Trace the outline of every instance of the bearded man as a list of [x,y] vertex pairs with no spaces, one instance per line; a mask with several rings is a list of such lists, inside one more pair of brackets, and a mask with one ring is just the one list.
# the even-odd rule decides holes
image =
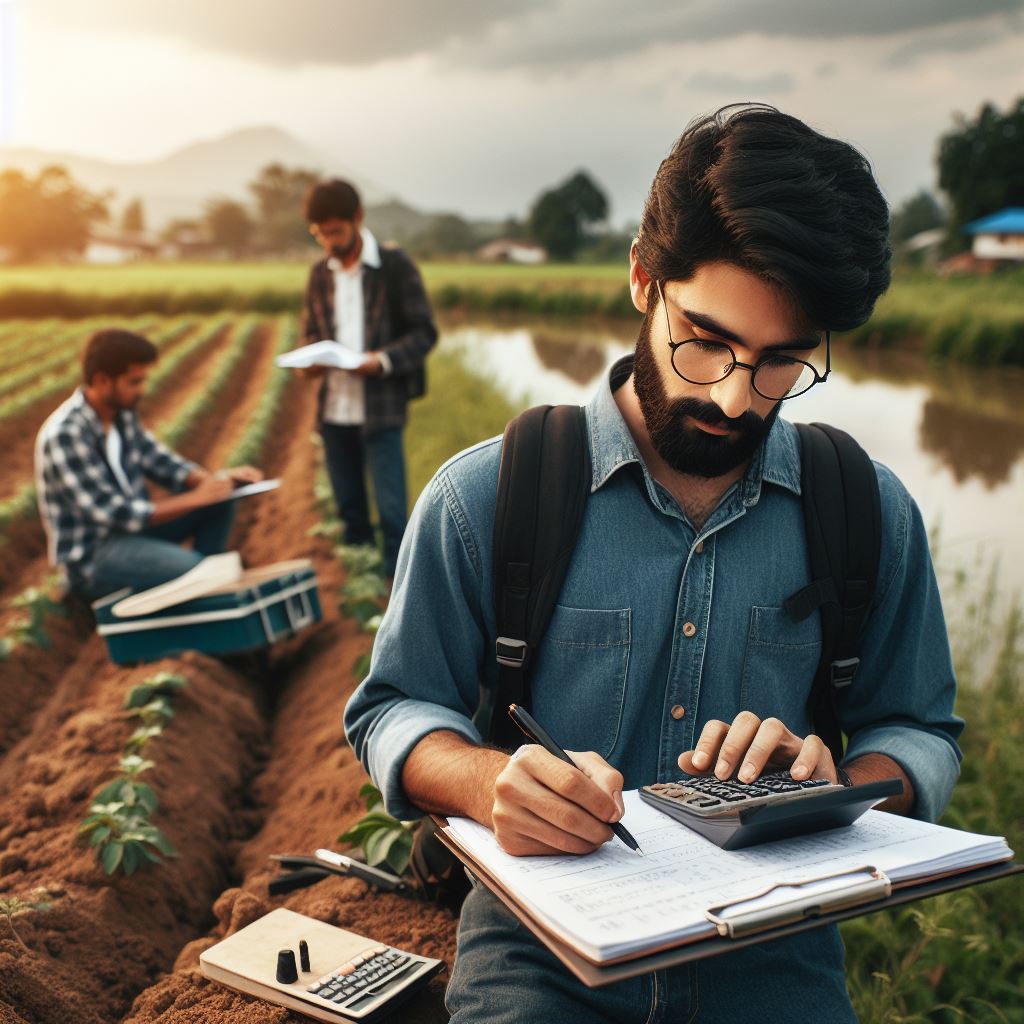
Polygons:
[[[530,678],[531,712],[573,755],[578,771],[534,744],[510,754],[485,745],[472,720],[481,691],[497,687],[491,550],[501,439],[473,447],[444,465],[420,498],[402,549],[392,602],[377,637],[371,671],[345,710],[346,733],[394,815],[405,820],[428,812],[471,817],[493,831],[511,855],[586,854],[610,839],[623,810],[621,790],[679,778],[680,771],[753,781],[767,765],[789,768],[794,778],[902,779],[904,792],[882,808],[931,820],[941,814],[958,776],[961,721],[953,715],[955,680],[927,540],[918,508],[893,473],[876,463],[883,525],[878,579],[855,684],[844,691],[836,712],[849,744],[840,766],[812,730],[807,703],[823,643],[817,615],[793,622],[782,602],[810,581],[802,506],[800,435],[779,415],[783,402],[825,382],[831,332],[863,324],[889,281],[888,211],[865,159],[853,148],[769,107],[723,109],[690,125],[657,171],[630,256],[629,288],[643,321],[634,355],[618,361],[585,409],[593,474],[576,548]],[[594,989],[584,988],[483,886],[475,885],[463,904],[455,965],[446,998],[453,1021],[830,1021],[853,1021],[839,930],[829,926]]]

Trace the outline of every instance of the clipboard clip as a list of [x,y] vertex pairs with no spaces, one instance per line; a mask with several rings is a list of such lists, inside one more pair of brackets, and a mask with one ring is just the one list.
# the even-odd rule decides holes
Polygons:
[[887,898],[892,894],[892,883],[884,872],[872,866],[864,866],[844,872],[793,882],[777,883],[757,894],[709,908],[705,913],[707,920],[716,926],[720,937],[740,938],[766,930]]

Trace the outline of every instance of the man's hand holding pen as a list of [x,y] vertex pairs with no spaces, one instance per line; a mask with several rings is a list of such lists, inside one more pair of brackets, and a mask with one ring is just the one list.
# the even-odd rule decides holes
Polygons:
[[595,752],[569,752],[577,767],[567,764],[535,743],[516,751],[495,779],[492,827],[500,846],[508,853],[519,856],[567,853],[582,854],[592,852],[613,837],[610,824],[619,820],[624,812],[622,797],[623,776]]

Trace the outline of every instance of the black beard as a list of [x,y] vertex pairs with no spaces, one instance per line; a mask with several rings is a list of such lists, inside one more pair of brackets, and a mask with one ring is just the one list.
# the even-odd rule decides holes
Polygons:
[[[666,464],[679,473],[709,478],[722,476],[748,461],[769,432],[781,409],[781,400],[764,419],[749,409],[736,419],[727,417],[716,404],[691,397],[671,400],[663,385],[650,340],[650,313],[644,319],[636,346],[633,373],[633,385],[653,447]],[[733,431],[735,436],[713,435],[687,423],[688,416],[705,423]]]
[[355,251],[360,241],[360,237],[357,233],[352,240],[347,246],[331,245],[331,252],[332,256],[343,262],[351,256]]

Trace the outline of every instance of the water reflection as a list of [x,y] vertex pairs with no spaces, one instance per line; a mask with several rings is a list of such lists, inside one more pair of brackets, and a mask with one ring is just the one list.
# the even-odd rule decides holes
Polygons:
[[[787,405],[785,416],[793,421],[826,421],[852,433],[871,454],[897,474],[917,500],[929,529],[941,526],[943,550],[954,562],[972,550],[1004,557],[1014,586],[1024,585],[1024,536],[1016,522],[1024,501],[1024,372],[990,371],[933,362],[906,353],[855,350],[840,344],[833,349],[833,373],[826,386],[817,387]],[[633,348],[636,329],[593,331],[570,325],[517,327],[462,326],[447,332],[445,344],[471,352],[473,366],[499,382],[511,400],[524,403],[588,402],[600,377],[615,360]]]
[[577,383],[584,386],[596,381],[604,368],[606,359],[604,346],[593,342],[566,339],[540,331],[532,333],[532,345],[541,364],[547,368],[558,370]]

